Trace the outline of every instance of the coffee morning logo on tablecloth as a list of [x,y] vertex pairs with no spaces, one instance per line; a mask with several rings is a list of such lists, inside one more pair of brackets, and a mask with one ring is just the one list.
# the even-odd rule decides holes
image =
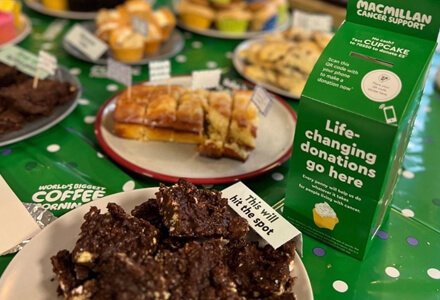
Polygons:
[[55,210],[72,209],[94,200],[104,197],[106,193],[106,188],[101,186],[97,186],[89,184],[79,183],[71,183],[69,184],[51,184],[39,186],[38,191],[32,195],[32,201],[43,206],[43,208],[53,211]]

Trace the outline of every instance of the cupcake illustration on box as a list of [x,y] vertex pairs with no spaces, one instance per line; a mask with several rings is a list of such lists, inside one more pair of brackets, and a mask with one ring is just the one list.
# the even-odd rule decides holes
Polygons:
[[324,202],[325,203],[319,203],[315,204],[315,208],[313,210],[313,218],[316,225],[321,228],[325,228],[331,230],[333,230],[335,226],[339,221],[335,212],[328,203]]

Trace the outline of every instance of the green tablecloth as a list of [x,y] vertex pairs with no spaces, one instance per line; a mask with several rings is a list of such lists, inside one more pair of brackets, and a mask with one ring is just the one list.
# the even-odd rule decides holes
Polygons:
[[[436,53],[434,59],[413,132],[394,195],[391,213],[382,226],[366,259],[361,262],[337,251],[309,237],[304,235],[304,254],[302,258],[310,278],[315,299],[440,299],[440,184],[440,162],[438,158],[440,151],[440,122],[436,115],[440,113],[440,93],[434,89],[434,75],[440,63],[440,54]],[[32,33],[18,45],[35,53],[42,48],[57,56],[59,63],[80,79],[83,91],[78,107],[62,122],[41,134],[20,142],[0,148],[0,172],[12,189],[23,202],[32,203],[36,193],[49,185],[58,184],[85,184],[101,190],[107,195],[131,189],[158,186],[159,181],[139,175],[121,167],[107,157],[98,144],[94,134],[94,119],[101,105],[112,95],[124,87],[106,78],[103,67],[78,60],[65,52],[61,45],[62,37],[76,21],[70,20],[59,34],[53,39],[47,33],[48,27],[61,20],[35,12],[25,7],[24,11],[30,18],[33,24]],[[172,75],[185,75],[194,70],[221,68],[226,76],[233,79],[242,80],[231,64],[232,51],[241,41],[210,38],[184,31],[185,48],[170,60],[172,65]],[[288,161],[267,173],[244,182],[262,198],[272,205],[280,201],[284,196],[287,183]],[[133,78],[134,82],[148,79],[148,66],[135,66]],[[76,206],[61,206],[54,202],[50,209],[55,215],[60,216]],[[0,274],[5,270],[13,255],[0,256]],[[295,111],[298,106],[298,101],[286,100]],[[218,185],[213,188],[222,189],[227,185]]]

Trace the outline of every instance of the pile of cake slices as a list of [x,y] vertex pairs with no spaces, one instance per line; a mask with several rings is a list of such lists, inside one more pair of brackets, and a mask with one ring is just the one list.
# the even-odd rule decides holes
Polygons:
[[184,143],[191,143],[196,145],[196,149],[201,155],[213,158],[228,157],[242,161],[246,161],[253,149],[255,149],[258,124],[258,110],[255,105],[250,99],[253,91],[244,90],[224,91],[194,90],[175,85],[162,85],[154,86],[136,85],[131,87],[131,92],[127,89],[118,97],[113,116],[115,134],[120,137],[145,141],[151,140]]
[[188,181],[181,179],[171,187],[161,184],[156,196],[134,208],[130,215],[114,202],[107,205],[108,212],[103,213],[93,206],[85,216],[79,237],[72,251],[62,250],[50,258],[59,284],[58,291],[66,299],[120,299],[231,300],[259,299],[274,300],[295,300],[292,288],[295,280],[292,275],[295,256],[295,241],[289,241],[277,249],[267,245],[261,248],[256,241],[247,241],[248,225],[247,221],[240,217],[231,215],[227,206],[227,201],[217,190],[199,189]]

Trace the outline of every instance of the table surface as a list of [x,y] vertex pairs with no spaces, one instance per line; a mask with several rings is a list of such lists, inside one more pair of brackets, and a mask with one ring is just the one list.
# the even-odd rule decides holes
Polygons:
[[[315,299],[440,299],[440,183],[440,162],[438,158],[440,151],[440,119],[434,115],[440,114],[440,92],[434,88],[435,73],[440,63],[440,54],[436,52],[430,71],[415,124],[398,180],[390,213],[374,240],[372,247],[364,261],[358,261],[308,236],[304,236],[304,249],[302,258],[310,278]],[[105,66],[83,62],[69,55],[61,46],[62,37],[77,21],[59,19],[32,11],[24,5],[24,13],[29,16],[33,26],[31,34],[17,45],[35,53],[42,49],[56,55],[59,63],[80,79],[83,89],[79,104],[69,116],[57,125],[34,137],[0,148],[0,173],[23,202],[33,203],[32,197],[41,189],[58,184],[84,184],[103,188],[106,195],[133,189],[158,186],[159,180],[139,175],[123,168],[106,156],[98,144],[94,132],[95,117],[100,107],[114,94],[125,88],[107,78]],[[185,45],[182,51],[170,59],[173,75],[188,75],[194,70],[221,68],[225,77],[242,82],[242,78],[233,68],[231,60],[233,50],[242,41],[211,38],[183,31]],[[245,184],[271,205],[278,203],[284,196],[287,184],[288,160],[267,173],[252,179],[244,180]],[[133,82],[148,80],[148,66],[133,66]],[[53,202],[50,210],[59,217],[70,210]],[[0,256],[0,275],[4,271],[14,255]],[[295,111],[299,101],[284,99]],[[227,184],[204,187],[223,189]]]

